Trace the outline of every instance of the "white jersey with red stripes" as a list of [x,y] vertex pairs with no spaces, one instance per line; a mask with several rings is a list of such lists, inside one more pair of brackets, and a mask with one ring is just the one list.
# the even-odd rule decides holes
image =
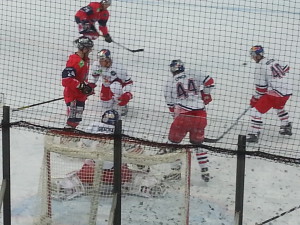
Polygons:
[[122,85],[124,93],[127,92],[131,92],[133,82],[130,75],[128,73],[124,66],[121,64],[114,62],[112,64],[109,68],[105,67],[102,67],[99,63],[99,61],[94,61],[90,72],[91,76],[89,80],[94,83],[98,83],[97,82],[100,77],[102,78],[102,83],[105,87],[109,87],[113,82],[117,81]]
[[190,70],[191,71],[185,71],[174,76],[170,76],[166,84],[165,91],[164,95],[166,100],[168,107],[180,107],[182,110],[187,111],[206,109],[202,98],[201,92],[202,90],[205,94],[209,94],[211,90],[214,86],[214,82],[213,78],[208,75],[203,74],[202,72]]
[[258,64],[257,62],[254,72],[254,81],[256,88],[255,95],[258,99],[262,95],[266,93],[270,95],[281,96],[287,96],[292,94],[292,87],[291,82],[288,78],[288,73],[290,68],[287,64],[277,60],[273,59],[263,58]]

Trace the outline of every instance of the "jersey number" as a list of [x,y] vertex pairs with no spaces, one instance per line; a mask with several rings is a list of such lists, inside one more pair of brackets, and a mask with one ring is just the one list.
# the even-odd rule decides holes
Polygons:
[[185,88],[183,83],[179,82],[177,84],[177,98],[182,98],[180,99],[188,98],[189,94],[197,95],[197,90],[194,80],[190,79],[189,78],[187,88]]
[[274,64],[276,65],[271,66],[271,68],[270,68],[272,72],[273,77],[276,78],[283,78],[285,76],[285,72],[279,64]]

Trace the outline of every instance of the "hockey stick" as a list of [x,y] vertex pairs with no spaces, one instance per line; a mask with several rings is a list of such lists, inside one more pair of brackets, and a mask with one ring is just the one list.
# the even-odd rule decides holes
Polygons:
[[131,52],[135,53],[136,52],[141,52],[145,50],[143,49],[137,49],[133,50],[126,47],[117,42],[113,41],[112,42],[125,49]]
[[267,220],[261,223],[257,223],[254,225],[262,225],[274,220],[285,215],[286,214],[291,213],[291,212],[296,210],[300,208],[300,204],[299,206],[297,206],[287,211],[282,213]]
[[64,99],[64,97],[62,97],[55,99],[51,100],[38,103],[26,106],[20,107],[21,108],[12,109],[12,112],[17,111],[23,110],[29,108],[40,105],[45,104],[56,101]]
[[244,110],[244,112],[239,115],[239,116],[229,128],[219,137],[215,139],[205,138],[204,142],[212,143],[216,143],[217,142],[225,136],[238,122],[241,118],[242,117],[246,114],[251,107],[248,107],[248,108]]

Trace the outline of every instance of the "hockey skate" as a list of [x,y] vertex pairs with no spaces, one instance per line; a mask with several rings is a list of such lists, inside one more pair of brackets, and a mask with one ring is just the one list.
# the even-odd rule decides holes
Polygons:
[[248,134],[248,137],[246,138],[246,142],[253,143],[258,143],[259,139],[260,132],[259,134],[259,132],[255,134]]
[[286,125],[280,126],[279,134],[283,135],[287,135],[291,136],[292,134],[292,123],[290,122]]
[[206,166],[205,168],[201,168],[201,177],[204,182],[209,182],[210,178],[209,171],[208,173],[208,169]]

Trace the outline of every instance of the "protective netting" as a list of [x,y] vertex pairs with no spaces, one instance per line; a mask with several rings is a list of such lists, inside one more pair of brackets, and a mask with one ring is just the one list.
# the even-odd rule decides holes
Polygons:
[[[45,149],[39,188],[38,201],[39,202],[35,216],[37,225],[48,224],[111,224],[111,215],[114,209],[114,174],[113,151],[114,146],[112,138],[104,135],[96,137],[77,135],[70,136],[69,134],[55,131],[57,137],[50,133],[45,138]],[[122,224],[167,224],[187,224],[189,215],[189,195],[190,173],[190,151],[186,149],[174,149],[167,153],[166,148],[147,145],[141,142],[126,140],[122,142],[122,164],[121,169],[122,197],[121,202]]]
[[[256,1],[201,1],[197,0],[185,1],[123,1],[114,0],[109,9],[110,17],[107,25],[114,41],[121,44],[107,43],[101,37],[95,41],[94,51],[90,55],[91,60],[96,60],[96,52],[103,48],[109,48],[115,63],[120,62],[127,68],[133,79],[133,99],[128,103],[129,110],[127,116],[122,118],[124,126],[128,128],[129,136],[159,143],[167,142],[168,132],[172,119],[164,100],[163,91],[169,72],[169,65],[171,60],[179,58],[183,60],[187,69],[197,69],[213,77],[216,83],[216,88],[212,93],[213,101],[207,106],[208,122],[206,129],[206,137],[214,140],[223,137],[215,143],[204,142],[203,147],[211,151],[235,154],[238,134],[246,134],[250,123],[249,110],[244,116],[240,117],[249,106],[249,101],[254,91],[253,71],[255,64],[249,57],[249,47],[258,44],[264,46],[266,54],[289,63],[291,69],[288,74],[293,84],[293,95],[287,103],[286,107],[293,125],[293,136],[282,136],[278,133],[280,125],[276,112],[271,110],[263,116],[264,126],[258,143],[247,145],[247,154],[298,165],[300,156],[298,135],[299,117],[299,94],[299,64],[297,64],[299,44],[298,36],[300,3],[296,1],[285,1],[284,5],[279,1],[268,2]],[[40,104],[62,97],[61,74],[69,55],[75,51],[73,41],[79,36],[74,18],[76,11],[87,4],[87,1],[56,1],[26,0],[28,1],[1,1],[1,18],[2,24],[0,38],[1,43],[0,70],[2,81],[0,85],[2,102],[11,107],[11,123],[16,126],[25,126],[45,131],[50,128],[63,128],[66,121],[66,107],[63,100]],[[83,116],[83,120],[78,129],[83,131],[92,122],[99,121],[102,111],[99,101],[99,88],[102,84],[98,84],[93,95],[88,98]],[[132,52],[125,48],[134,49],[144,48],[144,52]],[[181,144],[189,144],[186,139]]]

